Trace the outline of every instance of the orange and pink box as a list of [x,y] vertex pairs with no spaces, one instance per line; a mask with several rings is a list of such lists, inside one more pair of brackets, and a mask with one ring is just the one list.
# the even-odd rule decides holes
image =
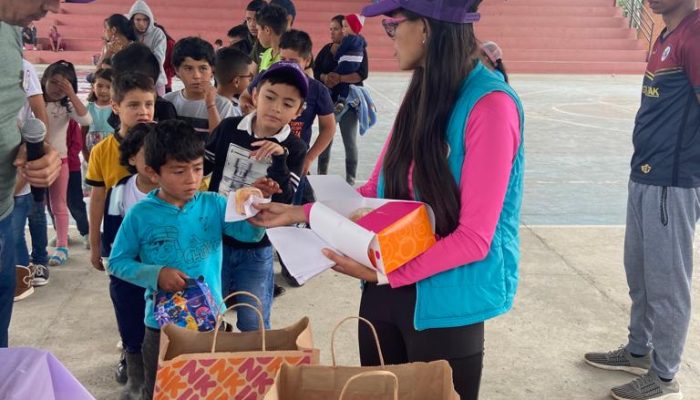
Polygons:
[[[434,215],[430,207],[423,202],[369,198],[363,197],[339,176],[308,176],[309,181],[313,189],[317,200],[310,212],[310,229],[287,227],[267,229],[268,236],[280,255],[286,267],[299,283],[303,283],[317,274],[333,266],[333,262],[321,254],[321,250],[326,247],[345,255],[367,267],[379,270],[384,274],[392,272],[429,249],[435,243],[434,224]],[[364,208],[372,210],[354,222],[349,217],[358,210]]]

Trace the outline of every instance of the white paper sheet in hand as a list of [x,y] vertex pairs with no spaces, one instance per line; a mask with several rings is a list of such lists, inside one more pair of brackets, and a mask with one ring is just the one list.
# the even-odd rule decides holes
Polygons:
[[245,201],[244,205],[245,215],[242,215],[237,212],[235,191],[231,191],[228,196],[225,217],[225,222],[235,222],[242,221],[257,215],[259,211],[253,207],[253,204],[262,204],[271,202],[271,199],[262,198],[257,196],[251,196]]
[[[334,262],[327,258],[322,253],[322,249],[332,247],[315,233],[309,229],[301,229],[293,227],[280,227],[266,230],[268,237],[275,248],[281,256],[284,263],[291,275],[296,279],[299,284],[303,284],[313,277],[330,268],[335,265]],[[298,243],[303,243],[302,247]]]

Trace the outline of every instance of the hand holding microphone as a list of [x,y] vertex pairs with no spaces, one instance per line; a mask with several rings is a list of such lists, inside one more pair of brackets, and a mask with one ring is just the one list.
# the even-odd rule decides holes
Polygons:
[[47,187],[53,183],[60,173],[61,164],[61,160],[57,151],[43,142],[46,135],[46,127],[42,121],[34,118],[29,118],[25,123],[20,130],[25,143],[21,146],[18,154],[14,162],[15,167],[22,169],[22,175],[32,187],[32,191],[35,201],[43,200],[44,192],[43,188]]

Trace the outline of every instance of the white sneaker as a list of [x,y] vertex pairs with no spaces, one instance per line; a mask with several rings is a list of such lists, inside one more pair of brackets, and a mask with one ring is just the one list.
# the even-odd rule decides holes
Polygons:
[[81,239],[85,249],[88,250],[90,250],[90,244],[89,235],[87,234],[81,236]]

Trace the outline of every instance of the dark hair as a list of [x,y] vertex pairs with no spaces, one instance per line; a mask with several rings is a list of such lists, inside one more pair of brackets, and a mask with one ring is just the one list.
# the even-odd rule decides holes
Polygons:
[[247,24],[243,23],[242,24],[232,27],[227,33],[227,37],[240,37],[247,38],[247,37],[249,33],[249,29],[247,28]]
[[210,66],[214,66],[215,58],[215,52],[213,46],[208,42],[198,37],[187,37],[177,41],[173,49],[172,58],[172,63],[175,68],[178,68],[184,61],[187,56],[197,61],[206,61]]
[[342,28],[342,24],[345,19],[345,16],[343,15],[337,15],[332,18],[331,17],[331,21],[337,22]]
[[287,28],[287,11],[283,8],[277,5],[271,5],[267,5],[261,9],[256,14],[256,23],[262,27],[268,27],[278,36],[282,35]]
[[218,83],[224,85],[229,83],[234,80],[236,76],[241,75],[253,61],[248,55],[232,47],[225,47],[217,51],[215,65],[215,78]]
[[[410,83],[396,117],[390,142],[386,152],[383,168],[386,179],[386,198],[410,199],[408,180],[410,167],[414,164],[412,177],[414,190],[421,200],[430,205],[435,213],[437,234],[444,238],[458,227],[460,208],[460,197],[457,183],[452,177],[446,157],[449,149],[444,136],[460,87],[475,65],[479,47],[475,38],[473,24],[455,24],[422,17],[406,10],[402,10],[409,20],[423,19],[427,23],[429,33],[425,48],[425,64],[415,69]],[[476,0],[470,11],[475,12],[481,0]],[[453,58],[446,63],[444,54],[451,54]]]
[[312,56],[312,42],[308,33],[298,30],[292,29],[282,34],[280,38],[279,49],[287,49],[295,51],[304,58],[308,58]]
[[256,88],[259,89],[263,86],[264,83],[269,82],[271,85],[282,84],[288,85],[298,89],[299,91],[299,95],[302,105],[306,100],[301,96],[301,92],[298,87],[299,83],[295,76],[284,69],[280,70],[272,71],[266,74],[257,84]]
[[152,78],[144,74],[137,72],[129,72],[115,75],[112,84],[112,101],[118,104],[123,101],[127,93],[133,90],[138,89],[146,92],[150,92],[156,94],[155,84]]
[[121,14],[113,14],[104,21],[109,28],[116,28],[117,32],[119,33],[131,41],[137,41],[136,34],[134,30],[133,25],[128,18]]
[[220,39],[216,39],[214,43],[216,45],[223,46],[223,41]]
[[129,129],[127,134],[123,139],[119,146],[120,153],[119,160],[120,164],[123,166],[132,174],[138,173],[137,169],[129,163],[129,159],[137,154],[143,146],[146,138],[155,128],[155,123],[140,123]]
[[181,162],[188,162],[196,160],[204,156],[205,146],[205,141],[203,136],[195,132],[194,128],[187,122],[179,120],[166,120],[156,125],[152,133],[146,136],[144,143],[145,162],[150,167],[160,174],[161,168],[169,160],[173,160]]
[[[46,97],[46,84],[50,78],[56,75],[60,75],[67,79],[70,82],[73,89],[77,94],[78,90],[78,85],[76,72],[73,64],[64,60],[60,60],[49,65],[43,74],[40,82],[45,101],[49,101]],[[67,95],[60,100],[60,105],[67,108],[69,107],[70,102]]]
[[112,58],[109,56],[105,57],[101,60],[101,63],[107,65],[111,67],[112,65]]
[[[111,82],[113,74],[111,69],[105,69],[103,68],[96,71],[93,76],[92,83],[96,83],[98,78],[106,80]],[[96,102],[97,98],[93,90],[91,90],[87,98],[88,102]]]
[[509,79],[506,70],[505,66],[503,63],[502,59],[499,58],[496,62],[494,66],[495,69],[502,73],[503,76],[506,83],[509,83]]
[[248,3],[248,4],[246,8],[246,11],[252,11],[256,12],[258,11],[267,5],[267,3],[263,0],[253,0]]
[[113,55],[112,60],[112,67],[114,71],[114,76],[129,72],[137,72],[145,75],[157,82],[160,74],[160,65],[157,59],[149,47],[140,42],[135,42]]
[[292,21],[291,19],[292,25],[295,20],[296,14],[296,9],[294,3],[290,0],[271,0],[270,3],[272,5],[276,5],[281,7],[284,8],[288,15],[292,17]]

